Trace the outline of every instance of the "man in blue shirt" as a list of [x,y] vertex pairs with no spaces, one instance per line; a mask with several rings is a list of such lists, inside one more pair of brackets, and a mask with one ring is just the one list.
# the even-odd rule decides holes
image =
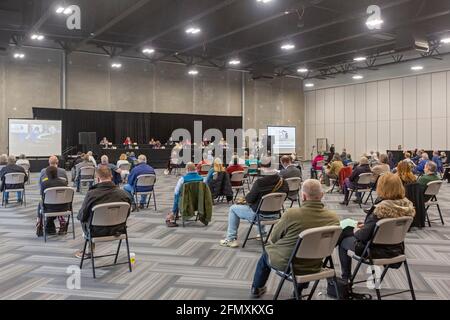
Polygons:
[[420,162],[419,163],[415,168],[414,172],[417,174],[417,173],[422,174],[424,174],[425,165],[429,162],[429,157],[427,153],[423,151]]
[[436,164],[437,168],[436,172],[437,171],[439,173],[443,173],[443,164],[440,155],[439,151],[434,151],[433,154],[432,161]]
[[[134,200],[134,195],[135,185],[137,181],[138,176],[147,174],[151,174],[155,175],[155,170],[151,166],[147,164],[147,159],[145,155],[139,155],[137,160],[137,164],[130,172],[128,179],[128,184],[124,185],[123,189],[130,194]],[[137,187],[136,192],[148,192],[153,190],[153,186],[149,187]],[[147,195],[141,195],[139,207],[141,209],[143,209],[146,203]],[[136,205],[138,204],[133,204]]]
[[178,226],[175,221],[174,221],[179,209],[178,204],[183,188],[183,183],[196,182],[203,181],[203,177],[198,174],[195,164],[189,161],[186,165],[186,173],[184,177],[180,177],[175,188],[174,195],[174,200],[173,205],[172,212],[167,215],[166,220],[166,225],[169,227],[176,227]]

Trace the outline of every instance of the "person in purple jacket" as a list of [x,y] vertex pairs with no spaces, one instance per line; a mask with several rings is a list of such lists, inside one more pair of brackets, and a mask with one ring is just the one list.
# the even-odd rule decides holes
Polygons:
[[[123,186],[123,189],[130,194],[134,200],[135,183],[136,184],[138,176],[148,174],[155,174],[154,168],[147,164],[147,159],[145,155],[139,155],[137,161],[137,165],[131,170],[127,180],[127,184]],[[147,199],[147,195],[141,195],[139,206],[140,209],[143,209]],[[153,190],[153,187],[137,187],[136,192],[148,192]]]

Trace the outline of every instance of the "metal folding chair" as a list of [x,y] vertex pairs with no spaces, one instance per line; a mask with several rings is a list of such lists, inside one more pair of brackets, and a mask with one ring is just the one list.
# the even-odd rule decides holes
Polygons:
[[[431,221],[441,221],[442,225],[444,225],[444,222],[442,214],[437,197],[438,194],[443,183],[441,180],[437,180],[439,181],[433,181],[428,183],[424,193],[425,196],[431,196],[430,200],[425,203],[425,209],[426,217],[429,227],[431,227]],[[438,219],[430,220],[428,212],[428,209],[432,206],[436,206],[440,217],[440,219]]]
[[[7,204],[6,193],[17,192],[21,192],[22,194],[22,203],[25,207],[26,205],[25,183],[25,181],[26,173],[16,172],[14,173],[8,173],[4,175],[4,179],[5,189],[3,190],[2,199],[2,206],[6,207]],[[7,189],[6,186],[9,185],[23,185],[23,188]],[[16,202],[20,202],[19,198]],[[10,202],[8,199],[8,203]]]
[[[244,198],[245,196],[244,177],[245,176],[244,171],[236,171],[231,174],[231,176],[230,180],[232,187],[232,189],[235,193],[233,200],[234,201],[235,201],[240,191],[241,192],[242,191]],[[232,186],[234,185],[232,184],[238,184],[239,182],[239,185]]]
[[91,166],[80,167],[80,193],[82,194],[83,189],[83,185],[86,184],[86,185],[93,184],[95,181],[95,167]]
[[369,197],[371,198],[372,204],[373,206],[374,201],[371,193],[369,192],[372,190],[370,186],[372,180],[373,174],[371,173],[363,173],[358,176],[358,177],[355,188],[349,189],[350,193],[349,197],[347,200],[346,205],[348,206],[349,203],[353,194],[358,192],[362,193],[361,200],[359,203],[360,208],[362,208],[361,204],[364,197],[366,193],[369,193]]
[[[291,201],[290,208],[292,208],[294,203],[294,202],[298,202],[299,207],[301,207],[300,196],[300,191],[302,183],[302,179],[299,177],[291,177],[293,178],[288,178],[284,180],[288,183],[289,192],[287,198],[287,199]],[[291,196],[291,194],[294,194],[295,192],[295,196]]]
[[[47,242],[47,234],[46,230],[47,224],[47,218],[53,217],[57,217],[62,216],[71,218],[73,239],[75,239],[75,228],[73,212],[73,201],[75,190],[69,187],[52,187],[44,190],[43,204],[41,208],[42,215],[43,221],[43,225],[44,241]],[[67,205],[67,210],[58,212],[47,212],[45,208],[46,205]]]
[[[147,195],[148,197],[147,203],[146,206],[148,209],[151,198],[153,198],[155,212],[157,209],[155,191],[156,176],[153,174],[145,174],[143,175],[139,175],[136,179],[136,181],[134,187],[134,194],[137,211],[139,211],[138,200],[138,196]],[[138,187],[143,188],[147,188],[152,190],[149,191],[137,191]]]

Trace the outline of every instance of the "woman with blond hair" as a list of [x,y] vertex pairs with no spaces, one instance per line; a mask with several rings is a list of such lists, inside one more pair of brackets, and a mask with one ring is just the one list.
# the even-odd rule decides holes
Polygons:
[[[117,162],[117,166],[119,169],[121,165],[130,165],[131,168],[131,166],[130,162],[127,159],[127,155],[123,153],[124,154],[121,154],[119,159]],[[126,178],[129,174],[129,170],[126,170],[122,169],[121,173],[121,177],[124,182]]]
[[233,193],[230,178],[226,171],[221,159],[216,157],[213,162],[213,166],[208,173],[205,179],[205,183],[209,185],[213,199],[217,198],[221,196],[226,196],[228,202],[232,201]]
[[[351,266],[352,258],[347,255],[348,249],[360,256],[363,252],[364,248],[371,238],[378,221],[387,218],[397,218],[407,216],[415,217],[415,210],[412,202],[405,197],[405,189],[401,180],[398,175],[391,173],[387,173],[379,177],[376,192],[382,201],[378,203],[372,213],[368,214],[364,222],[359,222],[353,231],[353,235],[343,238],[339,245],[339,257],[341,265],[342,277],[347,282],[351,275]],[[390,258],[404,253],[404,248],[403,244],[391,245],[390,246],[378,244],[371,246],[370,258],[375,259]]]

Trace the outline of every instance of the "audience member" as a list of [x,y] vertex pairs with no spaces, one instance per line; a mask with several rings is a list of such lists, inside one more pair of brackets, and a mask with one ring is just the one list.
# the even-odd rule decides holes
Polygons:
[[[239,159],[237,155],[234,155],[232,159],[232,164],[228,166],[226,170],[227,172],[230,176],[231,178],[232,173],[238,171],[244,171],[244,168],[239,163]],[[239,186],[242,184],[239,182],[231,182],[232,186]]]
[[[415,216],[415,210],[411,201],[405,198],[405,190],[399,177],[391,173],[387,173],[379,178],[376,192],[382,200],[375,208],[373,212],[367,215],[364,223],[359,222],[357,226],[353,231],[353,235],[343,238],[339,245],[339,256],[341,267],[343,281],[349,281],[351,274],[351,270],[352,258],[347,255],[348,250],[354,251],[357,255],[361,255],[365,246],[371,238],[377,222],[382,219],[387,218],[396,218],[406,216]],[[402,243],[397,245],[372,245],[370,252],[370,258],[375,259],[390,258],[404,253],[404,247]]]
[[203,181],[203,177],[198,174],[196,167],[191,161],[186,164],[186,174],[182,177],[180,177],[176,185],[174,192],[174,199],[173,203],[172,212],[168,213],[166,219],[166,225],[169,227],[178,227],[178,224],[176,222],[176,218],[178,214],[179,210],[179,202],[183,188],[184,183],[199,182]]
[[[147,164],[147,159],[145,155],[139,155],[138,157],[136,166],[131,170],[128,179],[127,184],[124,185],[123,188],[126,192],[128,192],[133,200],[133,204],[137,206],[134,202],[134,194],[135,190],[138,192],[148,192],[153,190],[153,186],[149,187],[140,186],[136,187],[137,178],[141,175],[151,174],[155,175],[155,170],[151,166]],[[147,195],[141,195],[139,206],[140,209],[143,209],[146,203]]]
[[282,169],[279,174],[284,179],[292,178],[297,177],[302,178],[302,174],[300,169],[293,164],[291,156],[285,155],[281,157],[281,163]]
[[[251,292],[254,297],[260,297],[266,290],[265,285],[269,277],[272,267],[278,270],[284,271],[295,247],[300,233],[308,229],[312,228],[328,226],[339,226],[339,219],[337,214],[327,209],[322,201],[323,193],[320,181],[309,179],[304,182],[302,190],[302,207],[288,209],[282,216],[279,222],[275,225],[268,244],[257,265],[253,280]],[[296,275],[304,275],[319,272],[323,263],[321,259],[301,259],[295,258],[294,263],[294,270]],[[302,285],[298,287],[300,292],[305,286]]]
[[98,167],[102,166],[106,166],[107,167],[111,170],[113,178],[113,182],[117,185],[120,184],[121,180],[121,169],[119,168],[115,165],[111,163],[109,163],[109,159],[108,156],[104,155],[101,158],[101,162],[98,166]]
[[373,173],[373,177],[372,182],[375,183],[379,176],[388,172],[390,172],[391,169],[389,164],[388,163],[388,156],[385,154],[381,154],[379,157],[378,164],[374,165],[371,169],[372,173]]
[[30,163],[29,161],[24,154],[20,154],[22,155],[19,155],[17,162],[16,160],[16,165],[20,166],[25,165],[29,167],[30,167]]
[[[126,225],[119,225],[112,228],[110,227],[102,227],[98,226],[89,228],[89,224],[93,213],[92,209],[97,205],[116,202],[125,202],[131,204],[132,200],[128,193],[122,190],[113,183],[111,171],[108,167],[102,166],[96,170],[97,183],[89,190],[84,199],[81,209],[80,209],[77,217],[81,224],[84,234],[89,234],[94,237],[105,236],[112,236],[116,234],[125,232]],[[84,251],[80,250],[76,252],[76,257],[81,258]],[[90,258],[95,248],[93,247],[91,252],[84,256],[86,258]]]
[[397,170],[396,174],[401,180],[404,186],[416,182],[416,177],[413,173],[411,167],[410,162],[406,161],[406,159],[404,160],[399,162],[397,166]]
[[330,186],[330,179],[338,180],[340,170],[344,167],[342,160],[341,162],[341,157],[339,154],[335,154],[333,158],[333,161],[329,164],[327,166],[325,170],[324,180],[326,186]]
[[344,162],[347,158],[347,153],[345,147],[342,151],[341,155],[340,156],[342,162]]
[[221,196],[225,196],[227,198],[227,202],[233,201],[233,192],[232,187],[229,176],[226,171],[225,167],[224,167],[220,158],[216,158],[213,163],[212,167],[208,173],[205,179],[205,183],[209,186],[213,199],[217,199]]
[[41,189],[41,193],[42,191],[42,183],[48,179],[47,172],[46,170],[50,167],[55,167],[57,171],[57,177],[66,180],[68,183],[68,179],[67,175],[66,170],[63,169],[58,167],[59,162],[58,158],[54,155],[53,155],[49,157],[48,164],[49,162],[49,167],[45,168],[42,169],[40,173],[39,182]]
[[[93,167],[95,168],[94,164],[90,161],[90,157],[89,154],[84,154],[83,161],[76,165],[75,170],[76,173],[75,178],[76,188],[77,192],[80,192],[80,189],[81,179],[92,178],[89,176],[81,176],[81,168],[86,167]],[[90,186],[91,188],[93,183],[91,181]]]
[[[127,159],[127,155],[122,153],[119,158],[116,165],[119,169],[121,165],[130,165],[130,169],[131,168],[131,164],[129,163]],[[121,176],[122,180],[126,180],[125,179],[129,174],[129,170],[121,169]]]
[[436,165],[437,167],[436,172],[439,173],[443,173],[443,164],[440,155],[439,151],[434,151],[433,154],[432,160]]
[[415,167],[414,172],[417,174],[424,174],[424,170],[425,166],[429,161],[429,157],[427,153],[426,152],[422,152],[424,153],[421,153],[421,159],[418,165]]
[[[424,190],[426,189],[427,185],[431,182],[440,180],[436,172],[437,168],[436,164],[432,161],[429,161],[425,164],[424,173],[417,181],[420,185],[422,185]],[[425,195],[424,198],[425,202],[430,200],[432,196]]]
[[346,158],[343,162],[344,166],[348,166],[349,164],[353,162],[351,156],[351,154],[347,154]]
[[318,171],[322,171],[324,162],[324,157],[322,153],[320,151],[315,157],[312,162],[311,173],[311,178],[318,178],[316,172]]
[[[343,187],[345,196],[344,201],[340,203],[343,204],[347,204],[350,199],[349,198],[349,193],[350,195],[349,189],[352,189],[357,187],[368,187],[358,184],[357,183],[360,175],[364,173],[371,173],[371,170],[369,165],[368,160],[365,156],[360,159],[359,165],[355,166],[350,177],[345,179]],[[360,203],[361,201],[360,195],[356,194],[357,200],[356,198],[355,202]]]
[[[1,187],[0,191],[3,191],[7,189],[24,189],[24,183],[20,184],[5,184],[5,175],[11,173],[24,173],[25,175],[24,182],[28,181],[28,177],[24,169],[16,164],[16,159],[14,155],[9,155],[7,159],[7,165],[0,170],[0,175]],[[18,203],[23,203],[22,192],[18,191],[16,194]],[[7,205],[9,198],[9,192],[4,192],[4,198]]]
[[[228,218],[228,227],[226,239],[220,241],[220,246],[235,248],[239,246],[237,240],[238,230],[241,218],[249,221],[253,221],[255,217],[255,213],[258,207],[260,201],[263,196],[275,192],[281,192],[287,194],[289,190],[286,181],[278,175],[277,170],[271,169],[270,166],[271,159],[269,158],[261,162],[261,167],[264,171],[265,175],[255,181],[250,191],[245,198],[246,204],[237,204],[230,207]],[[268,218],[273,217],[278,217],[279,212],[266,212],[264,213]],[[263,237],[265,232],[264,225],[262,229],[263,234],[259,236]]]
[[404,155],[405,159],[403,161],[407,163],[411,168],[415,168],[416,166],[416,165],[413,160],[412,162],[411,155],[409,152],[405,152]]
[[[245,160],[245,165],[248,167],[250,167],[250,165],[259,165],[260,161],[258,159],[257,160],[253,154],[249,154],[251,155],[248,155],[248,159]],[[250,174],[254,174],[258,173],[258,169],[249,169],[248,172]]]
[[87,154],[89,156],[89,160],[92,164],[93,162],[94,167],[98,166],[97,165],[97,163],[93,155],[92,151],[88,151]]

